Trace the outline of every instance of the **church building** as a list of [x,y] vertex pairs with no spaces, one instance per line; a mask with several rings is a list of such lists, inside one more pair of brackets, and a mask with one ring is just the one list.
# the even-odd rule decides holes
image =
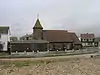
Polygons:
[[79,49],[83,46],[82,45],[78,38],[74,32],[69,32],[65,30],[44,30],[40,22],[39,18],[37,18],[35,25],[33,27],[33,33],[29,35],[28,34],[24,36],[20,37],[20,41],[16,41],[12,42],[14,41],[11,42],[13,52],[14,51],[37,51],[37,50],[41,51],[45,51],[50,50],[50,51],[59,50],[63,50],[67,49],[65,50]]

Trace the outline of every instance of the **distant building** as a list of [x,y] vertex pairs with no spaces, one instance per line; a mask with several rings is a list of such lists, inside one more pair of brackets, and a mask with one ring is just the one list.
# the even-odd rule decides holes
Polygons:
[[95,40],[95,35],[93,34],[85,33],[87,34],[82,34],[80,35],[80,39],[82,43],[83,46],[88,47],[92,47],[97,45],[97,42]]
[[40,50],[38,51],[53,50],[63,50],[68,49],[66,50],[71,49],[80,49],[82,45],[75,33],[66,31],[67,30],[43,30],[43,28],[39,20],[40,19],[37,19],[35,24],[33,28],[33,33],[29,35],[28,34],[26,35],[21,37],[20,40],[20,41],[15,42],[11,42],[12,44],[12,48],[14,49],[11,49],[15,51],[17,50],[21,51],[24,50],[29,51],[33,51],[33,50],[35,51]]
[[14,36],[11,36],[10,39],[10,41],[18,41],[18,38]]
[[97,44],[97,45],[99,48],[100,50],[100,37],[96,37],[95,40],[95,41]]
[[20,40],[32,40],[33,38],[33,34],[27,34],[21,37],[20,36]]
[[8,47],[7,44],[8,46],[8,41],[10,41],[9,34],[9,27],[5,26],[0,26],[0,51],[7,51]]

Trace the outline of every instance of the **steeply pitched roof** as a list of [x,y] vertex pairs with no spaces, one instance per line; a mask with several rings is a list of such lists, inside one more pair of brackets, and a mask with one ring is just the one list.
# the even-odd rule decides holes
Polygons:
[[63,30],[43,30],[43,39],[48,41],[51,42],[73,42],[73,41],[67,31]]
[[69,33],[75,45],[76,44],[82,44],[80,40],[78,38],[75,33]]
[[34,27],[32,28],[35,29],[43,29],[43,28],[39,20],[40,19],[37,19]]
[[4,34],[8,34],[9,27],[7,26],[0,26],[0,33]]
[[48,41],[51,42],[73,42],[75,44],[81,44],[81,43],[75,33],[68,32],[64,30],[43,30],[43,39]]

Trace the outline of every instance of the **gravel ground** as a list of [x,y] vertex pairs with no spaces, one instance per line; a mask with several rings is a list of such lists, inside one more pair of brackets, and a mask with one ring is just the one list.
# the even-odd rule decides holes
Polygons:
[[27,66],[17,67],[13,65],[12,65],[9,67],[5,67],[2,65],[0,65],[0,75],[100,75],[100,59],[98,58],[78,58],[80,59],[75,60],[77,59],[72,59],[64,61],[45,63],[39,64],[31,64]]

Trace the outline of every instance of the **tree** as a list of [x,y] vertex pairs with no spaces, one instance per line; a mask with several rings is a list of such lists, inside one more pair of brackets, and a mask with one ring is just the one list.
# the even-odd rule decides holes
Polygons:
[[11,45],[9,41],[8,43],[8,48],[7,52],[8,52],[10,56],[11,54]]
[[11,38],[10,36],[10,41],[18,41],[18,38],[14,36],[12,36]]
[[4,50],[3,49],[3,44],[0,44],[0,51]]

